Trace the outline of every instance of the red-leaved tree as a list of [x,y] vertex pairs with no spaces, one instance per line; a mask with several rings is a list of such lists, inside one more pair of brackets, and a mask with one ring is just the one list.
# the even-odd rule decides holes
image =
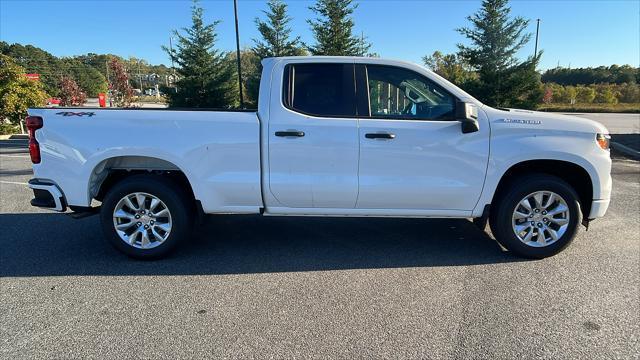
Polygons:
[[75,81],[69,77],[66,76],[61,79],[60,84],[60,92],[59,96],[60,100],[60,106],[65,106],[69,107],[82,106],[86,101],[86,94],[83,92]]
[[112,58],[109,63],[110,81],[111,97],[115,106],[118,107],[130,107],[133,100],[133,90],[129,82],[129,77],[123,63],[116,58]]
[[553,98],[553,91],[550,87],[546,87],[545,90],[542,100],[544,104],[549,104],[552,102]]

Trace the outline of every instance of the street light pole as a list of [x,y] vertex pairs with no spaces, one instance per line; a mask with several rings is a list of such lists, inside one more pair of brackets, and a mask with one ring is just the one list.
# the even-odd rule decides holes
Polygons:
[[243,93],[242,84],[241,63],[239,39],[238,20],[237,4],[237,0],[234,0],[234,9],[235,21],[236,41],[237,59],[238,79],[239,87],[240,107],[244,109]]
[[535,44],[535,50],[534,57],[537,56],[538,52],[538,41],[539,31],[540,23],[540,19],[537,19],[536,37]]

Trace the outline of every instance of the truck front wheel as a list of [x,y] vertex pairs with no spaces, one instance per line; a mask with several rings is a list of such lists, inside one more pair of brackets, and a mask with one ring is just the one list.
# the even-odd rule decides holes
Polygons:
[[189,237],[193,222],[192,212],[188,195],[170,179],[152,175],[133,175],[117,183],[106,195],[102,204],[100,217],[104,234],[109,243],[122,252],[131,257],[142,259],[150,259],[164,257],[179,244]]
[[539,259],[555,255],[568,246],[575,236],[582,218],[578,196],[572,187],[560,178],[548,175],[533,175],[521,180],[513,181],[500,198],[490,217],[490,226],[496,240],[509,250],[520,256]]

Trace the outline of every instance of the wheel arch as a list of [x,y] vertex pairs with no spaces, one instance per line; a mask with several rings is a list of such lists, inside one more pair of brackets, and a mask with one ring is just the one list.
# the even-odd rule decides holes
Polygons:
[[170,178],[177,183],[185,188],[195,201],[196,199],[195,193],[187,175],[181,168],[170,161],[156,157],[133,155],[119,155],[104,159],[94,166],[89,176],[88,189],[88,193],[89,199],[94,199],[102,201],[107,191],[116,183],[127,177],[138,174],[155,174]]
[[498,202],[503,195],[506,189],[518,179],[529,174],[546,174],[558,177],[569,184],[577,192],[580,203],[580,207],[584,217],[587,218],[590,212],[593,198],[594,185],[589,171],[580,165],[569,161],[553,159],[537,159],[522,161],[512,165],[501,177],[496,187],[491,200],[491,204]]

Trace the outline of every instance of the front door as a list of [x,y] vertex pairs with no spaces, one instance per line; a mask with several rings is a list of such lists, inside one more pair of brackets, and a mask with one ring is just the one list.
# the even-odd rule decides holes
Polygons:
[[282,97],[272,94],[268,135],[269,157],[269,190],[281,207],[298,208],[354,208],[358,191],[358,152],[359,152],[353,63],[294,63],[287,64],[282,73]]
[[[359,193],[356,207],[362,209],[373,209],[386,208],[393,209],[470,211],[475,207],[483,187],[489,152],[489,130],[486,117],[483,112],[479,112],[480,131],[466,134],[461,133],[461,125],[454,117],[456,98],[422,74],[403,68],[379,65],[366,65],[366,70],[357,72],[363,74],[370,106],[370,114],[359,118],[360,155],[359,170]],[[357,65],[359,69],[365,65]]]

